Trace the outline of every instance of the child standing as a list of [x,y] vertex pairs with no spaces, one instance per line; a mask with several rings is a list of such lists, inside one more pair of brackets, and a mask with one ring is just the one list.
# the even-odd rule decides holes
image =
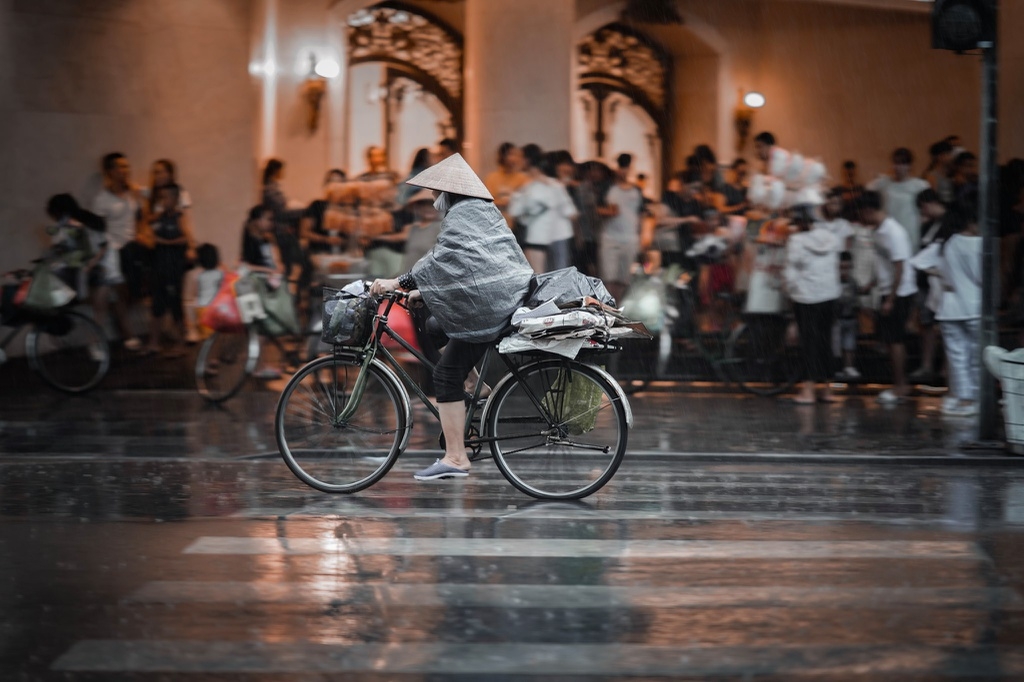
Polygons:
[[965,214],[952,221],[950,228],[954,234],[942,244],[939,266],[944,292],[936,318],[940,325],[949,366],[951,397],[956,398],[943,405],[943,414],[950,416],[973,416],[977,413],[978,379],[980,368],[978,341],[981,311],[981,238],[978,234],[977,220],[973,215]]
[[837,301],[837,321],[838,341],[837,345],[841,353],[843,364],[843,368],[836,377],[842,380],[855,381],[860,379],[861,375],[854,365],[859,329],[859,312],[860,304],[858,292],[858,284],[854,277],[853,268],[853,255],[848,251],[843,251],[840,255],[840,282],[841,290],[840,297]]
[[214,245],[206,243],[199,246],[196,251],[199,268],[190,271],[186,276],[183,293],[186,335],[186,341],[191,344],[196,343],[207,336],[210,330],[199,326],[198,322],[205,307],[210,304],[218,292],[223,281],[224,273],[220,262],[219,251]]

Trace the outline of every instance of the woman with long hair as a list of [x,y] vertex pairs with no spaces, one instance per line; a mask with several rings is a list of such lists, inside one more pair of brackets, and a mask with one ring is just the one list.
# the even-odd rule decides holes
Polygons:
[[172,347],[165,353],[165,357],[180,357],[185,353],[182,347],[184,315],[182,289],[188,261],[195,258],[195,242],[189,217],[181,207],[180,190],[176,184],[163,184],[152,189],[150,202],[153,207],[148,218],[145,229],[153,246],[153,270],[152,274],[150,336],[147,352],[153,354],[160,352],[161,336],[169,330],[173,343]]
[[417,193],[418,189],[406,182],[435,163],[435,156],[429,148],[424,147],[417,150],[414,156],[409,173],[399,186],[396,201],[397,206],[405,206],[413,195]]

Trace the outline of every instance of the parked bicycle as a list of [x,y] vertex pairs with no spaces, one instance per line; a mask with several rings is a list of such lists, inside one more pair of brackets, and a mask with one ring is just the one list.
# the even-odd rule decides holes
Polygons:
[[[281,315],[272,308],[260,305],[257,313],[243,316],[241,328],[233,331],[213,332],[201,345],[196,359],[195,370],[196,386],[201,396],[210,403],[221,403],[236,395],[251,378],[260,379],[256,370],[269,344],[285,371],[292,371],[315,356],[319,337],[312,332],[294,330],[306,328],[293,319],[282,319],[297,315],[293,309]],[[257,286],[267,286],[261,282]]]
[[[14,301],[6,301],[0,323],[12,329],[0,343],[0,365],[7,360],[6,348],[26,327],[25,352],[31,368],[50,386],[66,393],[79,394],[90,390],[100,383],[109,370],[111,357],[109,345],[104,332],[97,323],[85,315],[71,309],[74,304],[73,300],[67,304],[51,309],[39,309],[24,305],[14,305]],[[33,275],[27,270],[19,270],[8,274],[12,279],[18,282],[17,287],[32,286],[28,279]],[[41,267],[49,267],[48,263],[41,260]]]
[[[491,457],[502,474],[516,489],[539,499],[578,499],[595,493],[610,480],[622,462],[633,417],[627,398],[612,377],[588,358],[573,360],[544,353],[505,355],[492,351],[486,356],[466,414],[465,441],[472,462]],[[365,316],[364,332],[335,347],[332,354],[310,362],[293,376],[279,398],[275,421],[277,444],[286,464],[298,478],[318,491],[353,494],[382,480],[408,445],[413,423],[410,388],[436,420],[440,418],[436,407],[381,341],[386,334],[431,371],[435,365],[389,326],[388,317],[395,305],[405,306],[406,295],[398,291],[382,297],[387,304],[378,312],[378,299],[368,299],[360,314]],[[483,402],[480,398],[487,367],[497,355],[509,370]],[[601,352],[612,353],[618,348],[608,345]]]

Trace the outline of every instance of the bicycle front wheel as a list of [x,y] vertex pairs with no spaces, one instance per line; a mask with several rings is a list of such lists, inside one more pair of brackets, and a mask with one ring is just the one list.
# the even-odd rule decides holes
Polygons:
[[762,396],[774,396],[789,390],[797,379],[798,362],[795,350],[788,347],[785,340],[788,321],[780,316],[766,316],[762,319],[752,319],[734,330],[729,340],[726,353],[726,364],[734,379],[746,392]]
[[596,369],[574,361],[551,359],[524,366],[517,379],[513,374],[503,380],[490,398],[485,421],[495,463],[509,482],[522,492],[540,499],[579,499],[596,492],[612,478],[621,463],[627,445],[628,427],[625,407],[617,389]]
[[353,493],[373,485],[390,470],[400,453],[407,425],[406,400],[404,390],[393,376],[375,364],[368,365],[361,399],[352,414],[344,415],[345,409],[353,398],[353,387],[362,368],[358,356],[347,354],[320,358],[308,364],[292,377],[282,393],[276,412],[275,427],[279,449],[286,464],[299,479],[317,490],[333,493]]
[[215,333],[204,341],[197,356],[195,370],[196,386],[201,396],[206,400],[213,403],[225,402],[240,390],[254,370],[259,358],[260,348],[258,333],[254,327],[249,327],[242,333]]
[[110,366],[110,349],[102,329],[91,319],[77,312],[64,311],[34,323],[26,339],[26,349],[31,363],[46,383],[59,390],[73,394],[82,393],[95,387],[105,376]]

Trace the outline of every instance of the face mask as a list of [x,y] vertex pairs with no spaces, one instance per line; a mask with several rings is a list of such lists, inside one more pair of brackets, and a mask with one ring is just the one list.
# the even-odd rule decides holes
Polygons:
[[450,207],[450,199],[447,192],[442,192],[434,202],[433,206],[441,217],[445,216]]

